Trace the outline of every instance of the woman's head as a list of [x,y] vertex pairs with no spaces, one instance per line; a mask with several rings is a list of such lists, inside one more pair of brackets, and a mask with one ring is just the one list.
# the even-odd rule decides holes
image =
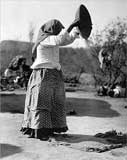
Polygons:
[[36,57],[36,49],[39,43],[49,36],[50,35],[58,35],[64,27],[60,21],[56,19],[51,19],[53,20],[50,20],[41,26],[40,30],[39,31],[37,39],[33,47],[32,52],[32,61],[34,61]]
[[56,19],[51,19],[53,20],[50,20],[43,25],[42,26],[40,29],[41,29],[43,33],[50,35],[58,35],[60,32],[64,27],[60,21]]

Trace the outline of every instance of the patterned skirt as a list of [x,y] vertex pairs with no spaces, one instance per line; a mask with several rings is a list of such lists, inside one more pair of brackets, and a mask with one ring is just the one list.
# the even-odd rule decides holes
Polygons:
[[61,69],[60,71],[56,69],[36,69],[35,71],[34,69],[30,77],[26,94],[25,106],[24,113],[24,117],[21,131],[25,134],[35,135],[35,131],[36,129],[38,135],[46,134],[45,135],[51,134],[54,132],[58,132],[58,133],[62,132],[66,132],[68,129],[66,122],[66,114],[65,101],[65,97],[64,82],[62,73]]

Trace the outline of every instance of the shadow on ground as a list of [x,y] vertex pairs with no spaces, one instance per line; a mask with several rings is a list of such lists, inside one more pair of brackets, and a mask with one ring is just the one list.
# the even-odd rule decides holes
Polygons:
[[0,94],[1,98],[1,112],[5,112],[16,113],[23,113],[24,111],[25,97],[25,95],[8,94],[2,94],[1,96]]
[[[111,105],[105,101],[93,99],[83,98],[85,99],[75,98],[67,98],[66,106],[67,110],[67,113],[71,111],[71,110],[75,110],[76,112],[76,114],[72,116],[83,116],[100,117],[116,117],[120,115],[117,111],[111,109]],[[23,114],[24,110],[25,99],[25,95],[19,95],[13,94],[9,95],[5,94],[7,95],[1,95],[1,112],[19,113]]]
[[108,102],[100,100],[93,99],[83,98],[85,99],[75,98],[67,98],[67,104],[66,102],[67,108],[67,112],[72,110],[72,109],[76,111],[77,114],[74,116],[84,116],[101,117],[116,117],[120,115],[118,112],[112,109],[111,110],[111,106]]
[[1,158],[12,155],[18,153],[22,151],[20,147],[8,144],[0,144],[0,150],[1,154],[0,152],[0,158]]
[[60,134],[56,134],[55,136],[54,134],[54,138],[58,141],[60,141],[70,143],[74,143],[87,142],[85,141],[90,142],[91,141],[92,142],[96,142],[104,144],[109,144],[106,140],[102,138],[98,138],[91,135],[87,135],[73,134],[66,134],[68,135],[64,134],[66,135],[62,134],[64,135]]

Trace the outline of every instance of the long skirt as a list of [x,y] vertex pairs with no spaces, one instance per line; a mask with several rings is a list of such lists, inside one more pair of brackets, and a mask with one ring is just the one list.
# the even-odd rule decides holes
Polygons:
[[[41,136],[42,135],[49,135],[55,132],[59,133],[62,132],[66,132],[68,129],[66,122],[66,116],[65,99],[65,95],[64,82],[62,73],[61,69],[60,71],[56,69],[46,69],[42,68],[44,69],[39,69],[33,70],[29,80],[26,95],[25,106],[24,113],[24,117],[21,130],[24,134],[29,134],[36,138],[39,136],[40,138]],[[35,131],[37,131],[37,137],[35,137]]]

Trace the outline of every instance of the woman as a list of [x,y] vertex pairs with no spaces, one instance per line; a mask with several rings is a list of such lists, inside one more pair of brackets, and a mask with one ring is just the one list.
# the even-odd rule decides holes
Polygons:
[[4,76],[8,78],[16,76],[16,72],[19,72],[17,71],[21,72],[22,70],[22,66],[26,60],[26,58],[25,58],[21,55],[17,55],[19,56],[14,57],[11,61],[7,69],[5,70],[4,75]]
[[26,57],[25,59],[22,55],[17,55],[19,56],[14,57],[11,61],[7,69],[5,70],[4,75],[7,81],[8,86],[7,86],[10,91],[14,90],[15,86],[14,83],[16,78],[21,76],[23,71],[23,67],[26,61]]
[[38,138],[42,140],[48,140],[49,136],[55,132],[59,133],[68,131],[68,128],[66,122],[65,96],[64,83],[63,77],[61,69],[61,66],[59,62],[59,46],[67,45],[71,43],[78,37],[77,30],[73,29],[76,23],[72,23],[67,30],[63,30],[63,26],[59,20],[53,19],[44,24],[40,29],[37,40],[33,48],[33,57],[32,57],[34,61],[31,67],[33,70],[29,80],[28,87],[26,95],[24,118],[21,131],[25,134],[29,134],[29,137]]

